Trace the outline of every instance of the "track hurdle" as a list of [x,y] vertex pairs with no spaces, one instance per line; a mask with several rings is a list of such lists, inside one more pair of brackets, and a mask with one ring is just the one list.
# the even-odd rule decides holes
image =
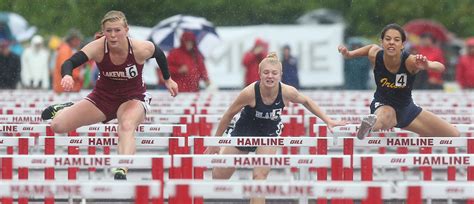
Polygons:
[[[14,148],[12,147],[18,147],[18,154],[21,155],[27,155],[29,152],[29,148],[35,145],[34,142],[35,142],[33,137],[0,137],[0,148],[5,147],[12,149]],[[19,168],[18,171],[18,176],[20,180],[25,180],[29,178],[28,176],[28,172],[29,172],[28,168]],[[3,179],[12,179],[13,177],[12,172],[3,171],[0,175],[0,180]],[[25,197],[20,197],[19,196],[18,203],[28,203],[28,199]],[[1,163],[6,162],[6,166],[7,165],[12,162],[11,159],[1,160],[0,165],[4,165]],[[9,152],[8,154],[13,154],[13,152]]]
[[31,137],[10,137],[0,136],[0,148],[5,147],[10,149],[11,150],[6,153],[10,155],[14,153],[13,151],[13,147],[17,147],[18,154],[28,154],[29,150],[29,148],[35,146],[35,138]]
[[[333,133],[330,133],[331,136],[351,136],[351,134],[357,133],[359,126],[360,125],[353,124],[349,124],[349,125],[334,127],[333,129]],[[382,134],[391,135],[395,136],[402,133],[409,134],[415,134],[415,133],[405,130],[398,128],[390,128],[392,129],[378,131],[376,132],[371,132],[369,135],[369,139],[371,135],[377,135]],[[327,125],[323,124],[314,124],[313,128],[312,135],[317,137],[319,136],[323,136],[323,137],[328,135],[328,132]],[[461,133],[461,135],[467,135],[465,134],[470,133],[474,132],[474,125],[470,124],[453,124]]]
[[162,114],[167,115],[165,114],[180,115],[186,115],[195,114],[195,108],[193,107],[161,107],[151,106],[149,109],[148,115],[149,114]]
[[[29,151],[30,144],[30,139],[26,139],[26,137],[31,136],[37,136],[41,134],[46,135],[54,135],[54,134],[49,126],[44,124],[0,124],[0,133],[1,133],[10,137],[18,137],[18,145],[16,146],[13,145],[7,146],[7,154],[11,156],[14,152],[13,149],[18,146],[18,154],[23,155],[27,155]],[[18,169],[18,175],[20,180],[28,179],[28,168],[23,167]],[[3,176],[2,175],[3,179],[10,179],[12,175],[5,172],[2,172]],[[5,162],[12,162],[7,159]],[[33,139],[33,143],[35,138],[30,138]],[[16,144],[15,142],[11,144]]]
[[38,136],[41,134],[50,136],[54,135],[54,133],[48,124],[0,124],[0,133],[1,133],[7,136],[11,136],[15,135],[20,136],[20,135],[31,136]]
[[43,120],[42,120],[40,115],[1,115],[0,113],[0,124],[42,124],[47,123]]
[[[171,168],[171,156],[167,155],[156,156],[134,155],[65,155],[61,156],[57,155],[4,155],[0,157],[2,174],[12,175],[14,170],[22,167],[35,168],[41,168],[45,169],[45,176],[47,176],[46,168],[53,169],[53,173],[52,177],[45,177],[45,180],[54,180],[54,169],[57,168],[67,168],[71,167],[78,168],[85,168],[94,167],[96,168],[125,167],[132,169],[138,168],[147,169],[151,169],[151,175],[152,179],[163,183],[164,177],[164,169]],[[45,198],[45,203],[54,203],[54,196],[49,196]],[[11,180],[14,178],[7,178],[3,177],[2,180]]]
[[11,204],[15,198],[25,197],[37,199],[42,199],[50,197],[55,197],[55,199],[72,199],[76,198],[99,199],[116,200],[121,199],[134,200],[136,204],[149,204],[149,199],[158,200],[163,198],[162,190],[161,189],[163,186],[158,182],[112,182],[108,181],[94,182],[89,181],[85,182],[73,181],[75,182],[55,181],[2,181],[0,184],[0,197],[4,204]]
[[[281,120],[283,124],[283,128],[281,136],[286,137],[296,137],[305,135],[306,131],[304,126],[303,115],[282,115]],[[212,130],[214,124],[218,124],[222,116],[223,115],[214,115],[201,114],[199,115],[194,115],[194,120],[198,125],[199,132],[198,136],[208,136],[213,135]],[[282,149],[282,154],[298,154],[300,150],[296,147],[291,147],[290,150],[285,146]],[[298,170],[292,167],[292,171],[296,172]],[[207,109],[202,109],[205,110]]]
[[[321,109],[328,115],[366,115],[370,114],[370,107],[354,107],[351,105],[349,106],[337,107],[325,106],[327,107],[321,106]],[[422,107],[425,109],[435,114],[440,115],[470,115],[474,114],[473,108],[466,107],[462,108],[458,107]],[[297,113],[303,109],[304,115],[311,115],[311,113],[303,107],[299,106],[293,108],[293,113]]]
[[[40,136],[38,139],[38,145],[42,146],[54,144],[56,146],[72,146],[85,147],[96,146],[94,147],[114,146],[118,145],[118,137],[91,137],[87,136],[67,137],[55,137]],[[135,136],[136,146],[141,147],[168,147],[173,145],[171,144],[177,144],[178,147],[184,147],[185,139],[181,137],[153,137]],[[168,154],[171,155],[175,152],[173,151],[175,150],[169,149]],[[47,141],[51,139],[53,141]]]
[[0,110],[0,115],[40,115],[44,109],[36,108],[25,108],[7,107],[1,107]]
[[467,202],[464,203],[470,204],[474,203],[474,187],[471,182],[441,182],[437,181],[427,182],[398,182],[397,185],[399,193],[403,195],[407,195],[406,202],[408,204],[416,204],[423,203],[423,199],[438,199],[447,200],[446,203],[452,203],[452,199],[457,199],[462,200]]
[[[183,124],[146,124],[144,125],[139,125],[136,130],[136,136],[144,135],[142,136],[161,134],[168,134],[174,137],[183,137],[188,138],[187,126]],[[118,125],[114,124],[96,124],[94,125],[84,126],[76,129],[76,133],[81,134],[97,133],[101,133],[116,134],[118,129]],[[188,153],[189,151],[186,143],[184,148],[179,148],[177,144],[174,143],[169,147],[176,151],[172,154],[179,153]]]
[[[346,137],[355,136],[358,129],[358,125],[350,125],[335,127],[333,129],[334,133],[328,133],[327,126],[324,124],[314,124],[311,135],[318,137],[325,137],[329,134],[335,137]],[[392,128],[388,130],[379,131],[370,133],[368,138],[373,138],[371,137],[376,136],[383,137],[388,136],[409,137],[418,136],[417,134],[409,131],[398,128]],[[462,136],[469,136],[474,130],[474,125],[470,124],[455,124],[454,126],[460,131]],[[408,154],[408,147],[397,147],[397,153],[402,154]],[[421,149],[421,153],[431,153],[431,148],[425,148]],[[381,153],[385,153],[385,147],[380,147],[379,152]],[[455,153],[455,148],[448,148],[448,152]]]
[[[147,136],[161,134],[171,135],[171,137],[182,137],[187,138],[188,135],[187,130],[187,126],[183,124],[147,124],[143,125],[139,125],[136,130],[136,136]],[[78,134],[84,134],[97,133],[116,134],[118,129],[118,124],[96,124],[94,125],[84,126],[79,128],[74,131]],[[170,140],[169,147],[169,152],[171,155],[179,153],[184,154],[189,153],[189,148],[187,144],[187,140],[186,139],[184,147],[180,147],[177,140]],[[172,169],[170,172],[172,178],[180,178],[179,172]],[[70,151],[69,154],[78,154],[79,152],[77,147],[68,147],[70,148],[74,148],[74,151]],[[95,154],[95,151],[89,151],[89,154]],[[74,178],[75,173],[73,169],[71,172]],[[89,147],[90,150],[96,147]],[[108,146],[103,148],[109,148]]]
[[[468,144],[474,144],[474,138],[458,137],[388,137],[390,138],[382,137],[372,137],[361,140],[351,137],[336,138],[336,146],[343,147],[345,155],[349,155],[354,156],[354,148],[365,148],[398,147],[415,147],[419,148],[419,154],[430,154],[433,147],[448,147],[448,154],[454,154],[456,148],[465,148],[469,152],[474,152],[474,146]],[[432,166],[423,166],[419,168],[423,173],[423,180],[432,180]],[[447,176],[447,180],[452,181],[456,180],[456,166],[448,166]]]
[[186,180],[170,180],[167,185],[169,196],[179,199],[179,203],[192,203],[188,201],[196,197],[202,197],[206,199],[248,199],[254,197],[264,197],[270,199],[306,199],[307,202],[311,199],[323,200],[330,199],[334,201],[352,199],[360,200],[365,204],[383,204],[383,198],[393,198],[393,184],[386,182],[358,182],[358,183],[342,181],[316,181],[291,181],[285,182],[255,181],[224,181],[220,180],[210,181]]
[[[185,114],[172,115],[158,114],[160,115],[154,114],[147,114],[143,123],[144,124],[182,124],[187,125],[187,131],[189,135],[195,135],[197,134],[195,129],[194,128],[193,115],[183,115]],[[111,121],[110,120],[109,124],[115,124],[117,123],[117,119],[115,119]],[[0,114],[0,118],[1,120],[1,116]]]
[[[299,167],[326,168],[331,168],[331,179],[334,181],[338,181],[343,180],[343,167],[350,167],[350,157],[339,155],[335,156],[319,155],[175,155],[173,158],[173,164],[177,167],[181,167],[183,172],[182,174],[184,179],[193,179],[193,172],[196,172],[196,168],[232,167],[241,168],[251,168],[264,166],[274,168],[286,168],[298,166]],[[196,198],[195,202],[202,203],[202,198]],[[182,202],[183,203],[191,203],[190,199]],[[322,180],[323,178],[318,178],[318,180]]]
[[[118,137],[90,137],[86,136],[70,137],[48,137],[40,136],[38,139],[38,146],[52,145],[56,146],[52,148],[62,146],[69,147],[71,146],[80,148],[81,147],[107,147],[116,146],[118,143]],[[176,143],[180,147],[184,147],[185,142],[184,138],[178,137],[147,137],[139,136],[135,138],[137,148],[138,147],[169,147]],[[76,179],[77,171],[71,168],[72,169],[68,169],[68,179]],[[97,168],[90,167],[88,172],[95,172]],[[172,155],[175,150],[168,148],[169,155]],[[176,171],[171,168],[170,172]],[[95,155],[95,151],[94,154],[88,154],[91,155]]]
[[197,134],[193,134],[195,135],[202,136],[210,136],[214,134],[212,132],[213,124],[218,124],[220,120],[222,117],[222,115],[214,114],[210,115],[204,114],[196,114],[192,116],[195,123],[196,124]]
[[[470,154],[434,154],[430,155],[426,154],[419,154],[401,155],[388,154],[384,155],[353,155],[353,164],[354,168],[361,168],[361,181],[369,181],[373,180],[373,168],[384,168],[405,166],[410,167],[424,167],[429,166],[435,168],[444,168],[452,166],[456,168],[457,167],[471,167],[474,160],[474,155]],[[452,179],[454,176],[449,174],[454,174],[456,173],[448,170],[448,178]],[[472,169],[468,169],[468,175],[473,175]],[[472,181],[472,178],[467,177],[467,180]]]
[[[284,127],[282,132],[282,136],[301,136],[305,135],[305,130],[303,120],[303,116],[299,115],[282,115],[281,118]],[[198,114],[194,115],[194,122],[198,124],[199,128],[199,136],[206,136],[213,135],[212,131],[213,125],[218,124],[222,117],[222,113],[218,114]],[[238,117],[234,118],[237,119]]]
[[[440,118],[452,124],[470,124],[474,123],[474,116],[472,115],[439,115]],[[340,120],[345,121],[349,124],[360,124],[362,120],[365,115],[329,115],[330,118],[334,120]],[[307,126],[310,127],[317,123],[318,124],[324,124],[324,122],[315,116],[313,115],[305,115],[305,125],[309,125]]]
[[[219,146],[217,147],[232,146],[273,146],[285,148],[315,147],[318,146],[318,142],[328,142],[316,138],[308,137],[245,137],[190,137],[189,145],[193,145],[194,154],[203,154],[206,147]],[[298,167],[292,167],[291,170],[294,174],[298,171]],[[332,138],[328,138],[330,144],[333,142]],[[195,176],[203,174],[201,173],[195,173]],[[298,155],[298,152],[296,152],[292,155]],[[194,172],[200,172],[199,168]],[[202,178],[200,177],[194,177],[197,178]]]
[[[398,138],[408,138],[406,139],[396,139],[398,140],[389,139],[383,141],[392,141],[398,143],[404,143],[409,142],[411,143],[419,141],[422,143],[427,142],[439,142],[436,146],[447,146],[449,154],[456,154],[456,147],[469,147],[468,151],[474,153],[474,147],[470,147],[470,141],[456,140],[462,143],[452,143],[457,139],[452,139],[452,137],[443,137],[446,138],[438,141],[433,140],[413,139],[407,139],[415,137],[418,138],[423,138],[412,132],[396,128],[390,128],[392,129],[369,133],[371,134],[371,136],[377,135],[380,137],[369,137],[365,139],[373,142],[382,142],[382,140],[374,141],[379,138],[387,136],[398,136]],[[347,125],[333,128],[334,133],[330,134],[336,137],[345,136],[343,137],[355,135],[359,125]],[[474,125],[470,124],[456,124],[454,125],[461,133],[461,135],[470,136],[474,130]],[[327,125],[323,124],[315,124],[313,128],[313,134],[311,135],[324,137],[328,135]],[[423,154],[432,154],[432,148],[429,144],[428,146],[419,145],[420,147],[419,152]],[[397,154],[408,154],[408,145],[397,145]],[[428,181],[431,177],[431,167],[421,167],[421,170],[425,172],[425,176]],[[386,149],[386,146],[379,146],[379,153],[385,153]],[[345,154],[352,154],[353,149],[345,148]],[[454,167],[449,167],[448,172],[455,172]],[[450,173],[449,180],[455,179],[454,174]],[[401,171],[407,171],[407,167],[401,167]],[[351,141],[347,141],[348,148]],[[446,145],[440,144],[442,143],[446,143]],[[373,138],[377,139],[372,140]]]

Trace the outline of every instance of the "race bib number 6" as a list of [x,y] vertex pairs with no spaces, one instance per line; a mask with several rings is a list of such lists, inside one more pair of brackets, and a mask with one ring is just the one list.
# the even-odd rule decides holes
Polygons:
[[134,66],[126,67],[125,70],[127,78],[133,78],[137,76],[138,74],[138,70],[136,66],[137,65],[132,65]]

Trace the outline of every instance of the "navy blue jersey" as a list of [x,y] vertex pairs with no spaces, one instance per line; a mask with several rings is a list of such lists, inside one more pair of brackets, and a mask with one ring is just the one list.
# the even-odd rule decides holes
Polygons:
[[282,90],[281,83],[279,83],[279,87],[278,96],[272,104],[268,105],[264,104],[261,96],[259,86],[260,82],[258,80],[254,86],[256,103],[254,108],[249,105],[245,106],[241,113],[239,118],[235,125],[235,129],[231,133],[232,136],[280,136],[282,127],[281,119],[281,115],[284,107],[285,107],[282,95]]
[[382,50],[377,53],[374,71],[374,75],[377,87],[374,97],[375,101],[397,108],[405,107],[406,106],[413,102],[411,93],[413,88],[413,84],[415,79],[415,75],[410,73],[407,69],[405,63],[409,55],[408,53],[402,51],[401,57],[401,61],[399,69],[397,73],[391,73],[386,67],[384,63],[383,57],[384,51]]

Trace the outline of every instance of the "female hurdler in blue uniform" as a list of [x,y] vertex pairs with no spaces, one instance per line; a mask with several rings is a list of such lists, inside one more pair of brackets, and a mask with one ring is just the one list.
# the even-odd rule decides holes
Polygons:
[[[307,109],[320,118],[327,124],[330,129],[335,126],[344,125],[345,122],[331,120],[310,98],[299,93],[294,87],[281,83],[282,71],[282,65],[275,53],[270,53],[259,65],[259,70],[260,80],[251,84],[244,88],[232,104],[227,110],[220,121],[215,136],[222,136],[232,119],[238,112],[242,110],[239,120],[235,123],[235,128],[230,135],[235,136],[272,136],[276,137],[280,135],[282,129],[282,125],[280,116],[284,107],[290,102],[303,104]],[[247,154],[251,151],[257,154],[276,154],[278,147],[266,146],[261,146],[257,147],[209,147],[206,151],[207,154]],[[235,170],[235,168],[213,168],[213,179],[229,179]],[[265,180],[270,170],[270,167],[256,167],[253,172],[253,178],[256,180]],[[250,203],[263,203],[266,201],[262,198],[252,198]]]
[[340,53],[347,58],[367,56],[374,66],[374,76],[377,87],[374,97],[370,107],[372,114],[364,118],[357,134],[358,139],[363,139],[372,131],[384,130],[394,127],[402,128],[416,133],[422,136],[460,136],[459,131],[452,125],[428,111],[424,110],[413,102],[411,94],[416,73],[422,70],[429,69],[441,72],[445,70],[445,66],[437,61],[429,61],[424,55],[411,55],[403,51],[406,38],[405,32],[399,25],[393,24],[389,24],[382,30],[381,35],[382,48],[377,45],[370,45],[351,51],[343,46],[337,47]]

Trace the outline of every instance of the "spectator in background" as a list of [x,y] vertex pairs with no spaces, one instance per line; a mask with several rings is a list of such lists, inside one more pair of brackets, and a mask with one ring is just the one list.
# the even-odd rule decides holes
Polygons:
[[[371,65],[369,59],[360,57],[361,58],[346,58],[344,61],[344,69],[345,83],[344,88],[348,90],[364,90],[368,89],[369,71],[370,73]],[[363,42],[353,42],[348,45],[350,50],[355,50],[364,46]]]
[[44,41],[42,36],[36,35],[31,39],[31,45],[26,48],[21,57],[21,64],[22,68],[21,73],[21,79],[23,87],[31,89],[48,89],[50,81],[49,80],[49,60],[50,54],[48,50],[44,46]]
[[21,70],[21,66],[20,57],[13,53],[10,49],[10,42],[5,39],[0,39],[0,69],[2,73],[0,76],[0,89],[16,89],[18,83],[20,79]]
[[[53,90],[57,93],[61,93],[65,91],[61,85],[62,76],[61,75],[61,65],[75,53],[76,53],[79,48],[81,44],[82,38],[82,34],[77,30],[74,29],[70,30],[63,43],[58,47],[57,53],[54,72],[53,73]],[[71,91],[73,92],[77,92],[81,90],[83,83],[83,78],[81,75],[81,69],[74,69],[72,75],[74,82],[74,86]]]
[[16,39],[17,36],[14,36],[12,32],[10,27],[7,22],[4,22],[3,19],[1,23],[0,21],[0,39],[3,39],[8,40],[9,48],[9,52],[13,53],[17,56],[21,56],[23,52],[23,46],[20,41],[19,43]]
[[298,89],[300,87],[298,75],[298,66],[297,59],[291,55],[291,49],[289,45],[284,45],[283,48],[282,67],[283,69],[282,82],[286,84],[294,87]]
[[17,56],[21,56],[23,54],[24,50],[24,45],[22,45],[27,43],[27,40],[25,40],[21,42],[14,40],[16,41],[14,41],[10,44],[10,48],[11,52],[17,55]]
[[466,54],[460,56],[456,68],[456,80],[459,85],[464,89],[474,89],[474,37],[473,37],[466,39]]
[[267,56],[268,50],[268,43],[262,40],[257,38],[252,49],[245,53],[242,63],[245,68],[246,72],[245,77],[245,86],[247,86],[258,80],[259,80],[259,76],[258,72],[259,68],[259,63]]
[[49,79],[50,83],[49,84],[49,88],[52,89],[53,85],[53,80],[54,70],[56,66],[57,51],[59,47],[62,43],[62,39],[59,37],[54,35],[50,37],[48,42],[47,44],[50,51],[49,70]]
[[[414,47],[416,53],[426,56],[428,60],[437,61],[445,65],[445,60],[443,51],[439,48],[433,35],[429,33],[425,33],[420,36],[420,41],[419,45]],[[443,89],[443,72],[436,72],[428,69],[426,72],[420,72],[415,81],[414,86],[415,89]]]
[[167,58],[168,60],[170,73],[175,81],[178,85],[180,92],[199,92],[199,83],[201,79],[205,82],[206,86],[210,86],[210,81],[208,75],[204,62],[204,58],[198,49],[195,35],[191,32],[184,32],[181,37],[181,43],[179,48],[172,49],[169,54]]

